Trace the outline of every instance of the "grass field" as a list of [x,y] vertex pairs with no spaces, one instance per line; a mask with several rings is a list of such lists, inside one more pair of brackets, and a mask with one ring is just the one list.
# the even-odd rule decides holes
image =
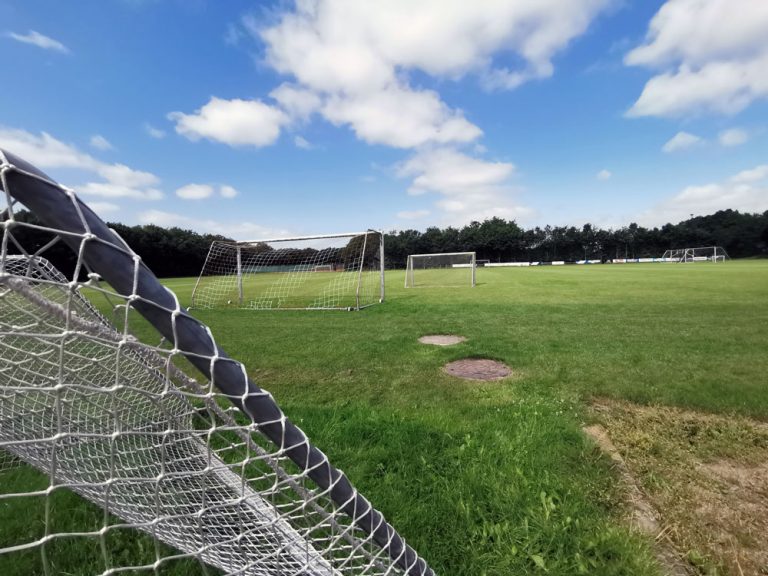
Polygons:
[[[256,383],[272,392],[281,407],[384,514],[440,575],[583,574],[661,574],[653,539],[629,526],[626,490],[612,462],[581,429],[601,418],[592,404],[653,407],[672,406],[688,414],[723,415],[728,420],[768,422],[768,261],[733,261],[726,264],[581,266],[477,270],[477,287],[403,289],[404,271],[387,272],[387,302],[360,312],[197,310],[193,313],[209,325],[222,348],[245,364]],[[482,383],[459,380],[441,372],[443,363],[466,357],[497,358],[510,366],[515,374],[506,380]],[[0,548],[31,523],[42,523],[42,504],[31,501],[0,509]],[[679,540],[690,548],[678,551],[700,573],[728,573],[729,565],[695,540]],[[741,435],[733,433],[701,449],[685,448],[684,453],[700,459],[738,458]],[[59,525],[72,526],[98,514],[72,496],[55,502]],[[3,492],[45,482],[24,468],[0,475]],[[91,574],[87,554],[71,549],[61,561],[61,574]],[[1,575],[40,573],[33,554],[20,563],[0,556]],[[426,334],[459,334],[468,341],[446,348],[418,344],[417,338]],[[647,454],[661,454],[666,429],[649,416]],[[632,454],[630,442],[624,456],[644,487],[651,465]],[[194,282],[190,278],[165,281],[187,305]],[[768,435],[757,435],[745,449],[753,460],[768,444]],[[122,554],[140,554],[150,543],[126,537]],[[169,573],[197,574],[201,568],[186,564]],[[680,418],[667,410],[665,423],[672,428]],[[661,493],[671,484],[657,476]],[[613,411],[602,419],[607,426],[615,419]]]

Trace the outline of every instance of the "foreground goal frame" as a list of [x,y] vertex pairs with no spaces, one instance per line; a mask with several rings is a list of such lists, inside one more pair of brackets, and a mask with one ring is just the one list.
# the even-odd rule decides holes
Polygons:
[[[77,568],[101,575],[135,572],[159,574],[173,562],[189,559],[233,575],[248,576],[434,576],[430,568],[373,506],[282,411],[270,394],[249,378],[245,367],[218,346],[210,329],[181,306],[175,294],[162,285],[132,249],[75,195],[23,160],[0,149],[0,403],[0,477],[12,466],[27,466],[41,474],[49,486],[10,489],[0,481],[0,516],[37,498],[44,500],[45,516],[40,525],[31,516],[29,528],[15,535],[16,541],[0,543],[0,561],[14,563],[15,555],[36,554],[45,575],[59,571],[55,558],[57,544],[81,541],[101,559],[97,564]],[[63,490],[77,494],[104,510],[95,514],[96,524],[61,530],[55,522],[53,498]],[[154,543],[142,550],[124,551],[125,530],[145,533]],[[138,326],[145,335],[153,327],[159,343],[153,346],[135,339],[130,328]],[[96,295],[111,304],[112,323],[91,302]],[[199,370],[199,382],[179,368]],[[110,552],[113,537],[118,539],[119,555]],[[26,207],[35,217],[21,216]],[[134,560],[131,553],[149,555]]]
[[[445,286],[476,286],[476,275],[477,261],[475,252],[450,252],[446,253],[414,254],[408,256],[405,278],[405,288],[429,285],[418,280],[419,275],[414,271],[441,270],[447,271],[442,280],[437,280],[433,285],[438,287]],[[461,274],[462,270],[468,270],[467,275]]]
[[204,264],[192,293],[192,308],[212,308],[229,307],[259,310],[360,310],[385,300],[384,231],[370,229],[359,232],[257,239],[237,242],[215,241],[211,244]]

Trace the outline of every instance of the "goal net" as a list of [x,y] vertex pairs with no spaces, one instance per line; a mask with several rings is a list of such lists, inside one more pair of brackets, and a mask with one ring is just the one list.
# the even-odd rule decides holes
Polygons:
[[270,395],[248,378],[245,367],[218,347],[209,328],[188,314],[173,293],[161,285],[139,257],[72,192],[63,188],[26,162],[0,149],[0,222],[3,226],[0,247],[0,574],[92,575],[139,574],[220,574],[250,576],[433,575],[431,569],[297,426],[288,419]]
[[666,250],[662,258],[668,261],[688,263],[689,262],[723,262],[730,259],[726,251],[721,246],[711,246],[707,247],[685,248]]
[[421,254],[409,255],[406,268],[405,287],[446,287],[475,286],[476,276],[476,258],[474,252]]
[[358,310],[384,300],[384,285],[383,233],[370,230],[365,232],[231,243],[215,241],[211,246],[192,296],[192,308],[231,307],[253,309],[331,309]]

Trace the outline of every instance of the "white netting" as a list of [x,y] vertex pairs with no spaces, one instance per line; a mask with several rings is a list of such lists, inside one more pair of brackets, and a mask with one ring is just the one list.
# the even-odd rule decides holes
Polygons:
[[[247,379],[244,367],[218,350],[208,329],[188,315],[128,248],[81,202],[23,161],[0,152],[0,182],[5,200],[0,213],[3,237],[0,252],[0,574],[71,574],[166,573],[181,564],[181,573],[301,576],[406,574],[431,576],[431,570],[297,427],[286,418],[268,394]],[[132,334],[137,330],[145,342],[152,338],[158,345],[143,344]],[[188,375],[196,369],[202,373],[197,381]]]
[[708,261],[713,262],[723,262],[730,259],[726,251],[721,246],[710,246],[706,247],[684,248],[667,250],[661,258],[678,262],[704,262]]
[[407,263],[405,282],[405,287],[452,287],[475,286],[476,276],[476,260],[474,252],[465,252],[463,253],[445,253],[409,255]]
[[364,233],[285,240],[270,240],[241,243],[213,242],[193,294],[192,308],[232,307],[254,309],[337,309],[356,310],[381,301],[383,297],[383,269],[381,265],[382,234],[373,230]]

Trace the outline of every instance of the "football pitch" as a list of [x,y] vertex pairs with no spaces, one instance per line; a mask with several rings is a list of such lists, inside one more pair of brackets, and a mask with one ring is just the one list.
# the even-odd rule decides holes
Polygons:
[[[700,427],[687,450],[703,463],[744,457],[755,461],[768,452],[768,398],[768,260],[723,263],[607,265],[477,269],[477,287],[405,289],[403,271],[386,271],[386,302],[358,312],[312,311],[192,310],[193,314],[209,325],[220,346],[246,366],[255,383],[271,392],[288,417],[298,424],[440,575],[575,574],[659,575],[666,571],[652,537],[632,527],[628,488],[614,462],[584,432],[584,427],[598,422],[610,429],[620,413],[648,408],[690,419],[692,414],[755,425],[747,447],[728,427]],[[38,531],[48,513],[53,526],[65,532],[100,522],[104,514],[75,496],[57,493],[46,511],[43,496],[6,500],[0,516],[0,548],[19,541],[19,530]],[[642,436],[617,429],[618,447],[640,489],[656,504],[673,483],[675,460],[653,469],[650,456],[668,453],[664,426],[648,426]],[[486,382],[458,379],[443,372],[442,365],[463,358],[486,358],[505,362],[514,373],[506,379]],[[729,571],[729,561],[694,537],[675,535],[672,543],[692,569]],[[92,574],[101,552],[97,541],[91,549],[62,546],[52,564],[63,574]],[[0,474],[3,493],[47,487],[47,481],[24,466]],[[155,558],[154,543],[127,531],[113,535],[118,555]],[[0,574],[40,574],[39,551],[0,558]],[[448,348],[419,344],[418,337],[430,334],[461,335],[466,341]],[[165,564],[161,574],[215,574],[189,561]],[[188,306],[195,279],[165,279],[164,283]],[[745,535],[737,545],[746,548],[755,545]],[[700,448],[698,438],[716,439]]]

